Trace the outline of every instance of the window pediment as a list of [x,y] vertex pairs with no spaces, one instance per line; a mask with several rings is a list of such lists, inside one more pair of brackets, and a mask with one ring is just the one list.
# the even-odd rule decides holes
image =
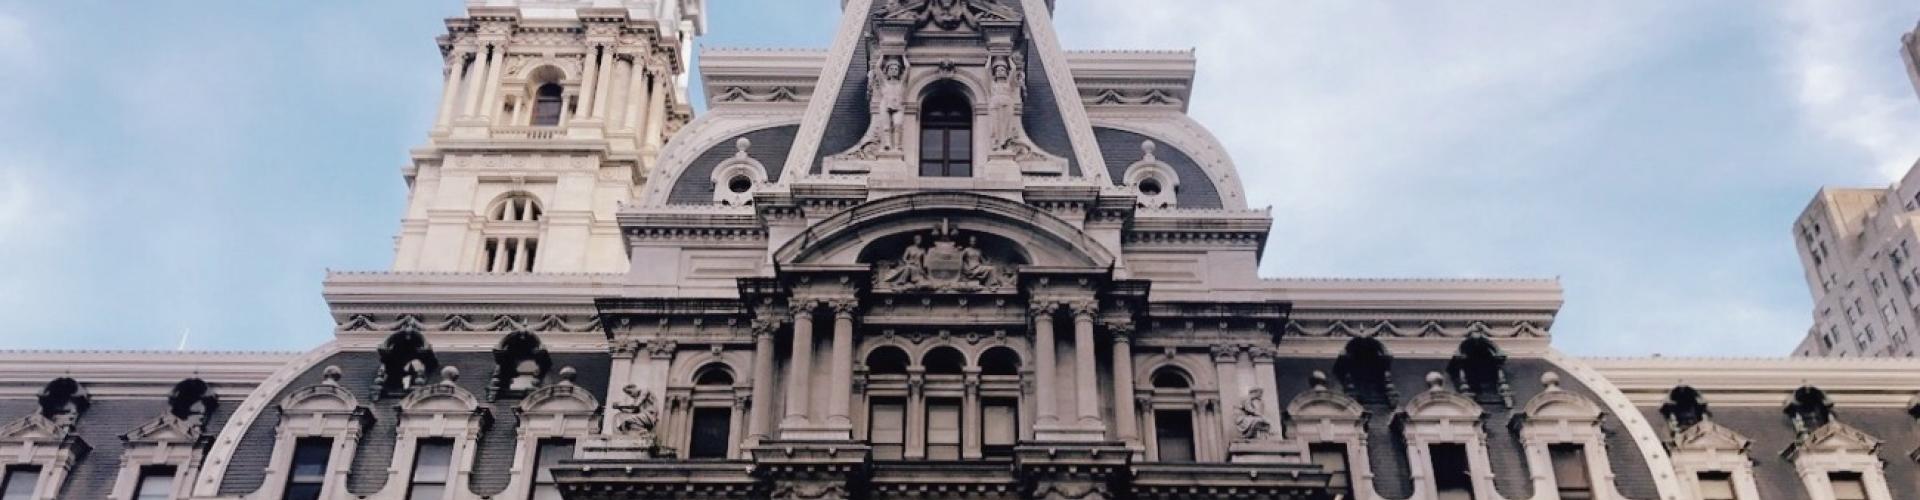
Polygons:
[[1329,388],[1325,374],[1317,371],[1313,375],[1313,388],[1298,395],[1287,406],[1286,413],[1289,418],[1301,420],[1358,420],[1364,418],[1366,411],[1358,402],[1343,394],[1334,391]]
[[1604,414],[1603,410],[1596,404],[1582,395],[1560,388],[1558,374],[1548,373],[1542,377],[1547,389],[1530,400],[1526,406],[1524,414],[1528,420],[1547,420],[1598,423]]
[[1874,454],[1883,442],[1849,425],[1836,421],[1832,421],[1808,433],[1803,439],[1789,447],[1789,455],[1816,453],[1855,454]]
[[481,406],[478,399],[467,390],[456,385],[459,370],[450,366],[443,369],[442,379],[439,383],[418,387],[402,399],[399,405],[403,414],[411,415],[422,414],[465,414],[473,412]]
[[1745,454],[1753,441],[1735,431],[1707,419],[1672,434],[1672,449],[1677,450],[1730,452]]
[[560,371],[561,380],[557,383],[540,388],[529,394],[516,408],[520,414],[569,414],[592,413],[600,410],[600,404],[596,397],[584,388],[573,383],[574,369],[570,367],[563,367]]

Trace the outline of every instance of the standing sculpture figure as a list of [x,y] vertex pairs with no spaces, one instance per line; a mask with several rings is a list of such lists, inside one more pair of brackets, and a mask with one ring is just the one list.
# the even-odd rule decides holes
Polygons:
[[991,115],[990,144],[997,149],[1006,148],[1018,138],[1019,117],[1016,109],[1019,90],[1016,85],[1010,61],[1004,57],[995,59],[992,69],[993,83],[992,92],[989,98],[989,107]]
[[879,85],[879,102],[876,107],[875,127],[882,150],[896,150],[900,141],[899,135],[904,123],[904,65],[898,57],[889,57],[884,60]]
[[1238,407],[1236,422],[1236,427],[1242,440],[1255,440],[1267,437],[1271,432],[1271,423],[1263,416],[1263,389],[1255,388],[1250,390],[1247,396]]

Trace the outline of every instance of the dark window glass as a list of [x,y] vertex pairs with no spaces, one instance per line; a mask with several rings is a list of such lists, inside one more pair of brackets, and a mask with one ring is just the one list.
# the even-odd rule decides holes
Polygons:
[[325,481],[333,441],[328,438],[309,438],[298,438],[296,442],[284,497],[285,500],[318,500]]
[[537,88],[532,120],[532,125],[539,126],[558,126],[562,112],[563,100],[561,86],[549,82]]
[[1472,500],[1474,495],[1467,450],[1464,444],[1435,444],[1430,446],[1433,474],[1438,500]]
[[176,468],[169,466],[148,466],[140,469],[140,474],[135,493],[134,500],[170,500],[174,491]]
[[1594,496],[1584,447],[1577,444],[1556,444],[1549,446],[1549,453],[1561,500],[1591,500]]
[[1869,500],[1863,476],[1859,473],[1849,472],[1835,472],[1829,474],[1829,480],[1835,500]]
[[0,486],[0,500],[29,500],[33,498],[40,473],[40,468],[32,466],[18,466],[7,468],[4,478],[4,484]]
[[551,473],[551,469],[564,460],[572,459],[574,452],[574,441],[565,439],[545,439],[539,441],[536,453],[536,473],[531,496],[532,500],[563,500],[557,483]]
[[1160,462],[1191,462],[1195,461],[1193,424],[1190,412],[1182,410],[1161,410],[1155,412],[1155,434]]
[[922,176],[961,177],[971,177],[972,151],[972,108],[964,96],[957,91],[949,89],[935,94],[923,102],[920,120],[920,168]]
[[1328,492],[1336,499],[1347,499],[1352,498],[1352,484],[1346,446],[1338,443],[1312,443],[1310,447],[1310,458],[1313,464],[1319,466],[1324,471],[1332,475],[1329,483]]
[[689,458],[726,458],[728,445],[731,409],[721,407],[711,407],[694,409],[692,432],[689,449]]
[[445,497],[452,468],[453,441],[448,438],[421,439],[416,448],[413,474],[408,496],[409,500],[437,500]]
[[904,457],[905,406],[902,400],[895,399],[875,399],[870,407],[868,436],[874,460],[898,460]]
[[1739,500],[1734,487],[1731,474],[1726,472],[1701,472],[1697,475],[1699,491],[1699,497],[1703,500]]

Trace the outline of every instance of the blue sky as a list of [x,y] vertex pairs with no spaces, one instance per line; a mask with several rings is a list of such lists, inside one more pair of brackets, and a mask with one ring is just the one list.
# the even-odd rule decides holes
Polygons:
[[[1441,6],[1400,2],[1060,0],[1059,29],[1069,49],[1195,49],[1201,62],[1191,111],[1220,137],[1240,166],[1252,205],[1273,207],[1276,226],[1262,271],[1269,276],[1412,277],[1560,277],[1569,300],[1554,331],[1560,348],[1582,355],[1785,355],[1806,331],[1809,307],[1788,227],[1819,185],[1887,185],[1920,156],[1920,105],[1895,53],[1898,36],[1920,19],[1920,4],[1909,0],[1710,2],[1623,1],[1552,7],[1520,1]],[[0,0],[0,153],[0,316],[9,320],[0,348],[171,349],[190,329],[189,348],[298,350],[331,335],[318,285],[326,269],[375,270],[387,267],[406,189],[399,174],[408,149],[422,143],[437,103],[441,67],[431,39],[460,7],[458,0],[319,2],[144,2]],[[708,46],[825,47],[838,12],[835,0],[712,0]]]

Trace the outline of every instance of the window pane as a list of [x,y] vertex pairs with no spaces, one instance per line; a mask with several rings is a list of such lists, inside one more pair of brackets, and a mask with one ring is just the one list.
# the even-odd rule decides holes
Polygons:
[[970,162],[964,161],[956,161],[949,166],[947,171],[948,176],[959,177],[971,177],[971,166]]
[[946,158],[944,146],[944,137],[943,130],[936,128],[923,128],[920,135],[920,158],[924,160],[940,160]]
[[135,500],[171,500],[174,487],[175,469],[171,467],[146,467],[141,470],[141,474],[135,495]]
[[960,458],[959,447],[961,430],[960,405],[957,400],[928,400],[926,427],[927,458],[934,460],[956,460]]
[[1018,427],[1017,408],[1016,401],[987,401],[982,409],[982,435],[983,445],[988,447],[999,446],[1005,446],[1009,447],[1016,444]]
[[727,458],[731,410],[727,408],[695,408],[694,419],[689,449],[689,458]]
[[13,467],[6,470],[4,489],[0,491],[0,500],[30,500],[35,491],[35,487],[38,480],[40,471],[38,467]]
[[440,484],[417,484],[412,487],[409,496],[409,500],[440,500],[444,498],[446,485]]
[[309,482],[317,483],[323,481],[326,473],[328,459],[331,452],[331,439],[323,438],[301,438],[297,440],[291,467],[291,481],[304,483]]
[[873,457],[878,460],[895,460],[903,458],[905,417],[904,404],[897,400],[877,400],[872,404],[869,420],[869,440],[873,450]]
[[1194,453],[1193,430],[1191,415],[1188,411],[1155,411],[1155,431],[1159,460],[1163,462],[1191,462],[1195,460]]
[[1859,473],[1843,472],[1830,473],[1829,477],[1835,500],[1868,500],[1865,489],[1863,477]]
[[948,153],[947,158],[952,161],[970,161],[971,157],[971,131],[967,129],[957,129],[948,131],[947,149]]
[[1731,474],[1724,472],[1701,472],[1698,476],[1700,495],[1701,500],[1738,500],[1732,483]]
[[1549,445],[1549,452],[1561,500],[1587,500],[1592,498],[1590,479],[1583,446],[1570,444]]
[[1467,451],[1465,446],[1460,444],[1435,444],[1430,447],[1431,459],[1438,499],[1445,500],[1468,500],[1473,498],[1473,489]]
[[1348,497],[1352,495],[1347,453],[1345,445],[1336,443],[1315,443],[1310,445],[1310,458],[1312,463],[1332,475],[1329,484],[1329,492],[1333,494]]
[[561,461],[571,459],[574,453],[574,444],[573,440],[557,439],[549,439],[539,441],[536,459],[536,483],[550,483],[554,481],[551,474],[551,468],[558,465]]
[[421,440],[416,451],[413,482],[417,484],[426,483],[445,483],[449,476],[451,466],[453,445],[451,440],[438,439]]
[[318,483],[297,483],[289,485],[283,500],[318,500],[320,497],[322,485]]

